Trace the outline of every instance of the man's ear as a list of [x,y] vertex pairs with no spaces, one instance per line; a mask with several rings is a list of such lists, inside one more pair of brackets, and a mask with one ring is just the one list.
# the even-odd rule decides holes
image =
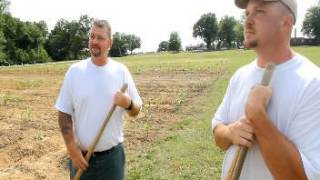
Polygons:
[[284,24],[282,25],[284,25],[288,28],[292,28],[294,25],[294,19],[293,15],[289,14],[291,15],[286,15],[284,20]]
[[111,49],[113,43],[113,39],[109,39],[109,43],[110,45],[109,49]]

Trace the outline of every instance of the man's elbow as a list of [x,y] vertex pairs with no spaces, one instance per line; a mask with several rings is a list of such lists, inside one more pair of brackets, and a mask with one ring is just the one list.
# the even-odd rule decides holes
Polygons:
[[214,137],[215,145],[221,149],[225,151],[229,149],[228,148],[232,145],[230,144],[224,143],[219,140],[218,139]]
[[133,112],[131,111],[127,113],[130,117],[137,117],[140,111],[135,111]]
[[137,117],[141,110],[141,106],[136,104],[134,104],[133,108],[131,110],[127,111],[127,114],[131,117]]
[[213,131],[213,139],[215,143],[215,145],[225,151],[231,146],[231,141],[230,143],[225,134],[224,126],[225,127],[223,124],[219,124]]

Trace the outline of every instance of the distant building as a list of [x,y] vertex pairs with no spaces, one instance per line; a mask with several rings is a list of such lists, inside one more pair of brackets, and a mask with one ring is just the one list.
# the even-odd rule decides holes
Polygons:
[[201,44],[195,45],[186,46],[186,51],[198,52],[207,51],[208,50],[204,44],[202,42]]
[[293,46],[309,45],[320,45],[320,40],[318,40],[311,38],[299,37],[295,37],[297,38],[291,38],[291,40],[290,44]]

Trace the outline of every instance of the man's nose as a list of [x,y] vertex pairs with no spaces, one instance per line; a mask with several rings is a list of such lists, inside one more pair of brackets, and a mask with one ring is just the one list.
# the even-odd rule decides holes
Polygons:
[[97,44],[98,40],[97,42],[97,38],[94,37],[90,39],[92,45],[93,44]]
[[254,20],[252,16],[250,15],[248,15],[245,20],[245,28],[249,28],[253,26],[254,24]]

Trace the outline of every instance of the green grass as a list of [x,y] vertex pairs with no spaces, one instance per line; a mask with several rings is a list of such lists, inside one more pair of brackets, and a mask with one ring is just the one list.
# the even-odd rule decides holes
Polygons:
[[33,135],[33,139],[37,141],[41,141],[45,139],[47,136],[44,132],[40,131],[38,131]]
[[[220,179],[221,164],[223,157],[223,152],[213,145],[211,126],[211,119],[222,99],[230,77],[240,66],[248,63],[255,58],[254,52],[250,50],[233,50],[231,51],[208,52],[202,53],[186,53],[172,54],[168,53],[160,54],[152,54],[131,56],[115,59],[126,64],[133,74],[150,73],[157,72],[162,73],[174,70],[183,71],[194,71],[201,72],[206,71],[213,72],[218,69],[224,70],[222,76],[209,85],[200,81],[194,86],[206,87],[205,92],[191,105],[184,104],[182,93],[180,106],[192,106],[191,109],[192,116],[180,115],[182,119],[168,127],[167,135],[162,139],[157,140],[148,148],[140,152],[127,152],[127,179],[167,179],[171,180],[180,179],[199,179],[203,180],[208,179]],[[11,73],[58,73],[62,76],[71,63],[60,63],[58,64],[50,64],[26,66],[17,66],[6,68],[0,68],[0,74]],[[309,58],[320,66],[320,47],[298,47],[294,50]],[[5,105],[21,101],[19,98],[9,94],[0,94],[0,105]],[[22,89],[41,86],[42,82],[26,82],[21,85]],[[32,113],[30,110],[25,112],[23,119],[32,119]],[[34,136],[34,139],[41,140],[44,135],[40,133]],[[150,128],[147,121],[145,125],[146,130]]]
[[[215,52],[193,53],[188,53],[188,52],[176,54],[166,53],[160,54],[156,54],[138,55],[119,58],[113,58],[122,62],[128,66],[131,72],[138,73],[153,70],[151,71],[158,70],[173,70],[171,69],[180,70],[210,70],[214,68],[218,65],[229,63],[234,64],[234,67],[239,67],[239,65],[243,64],[243,60],[248,61],[252,60],[255,56],[253,51],[249,50],[234,50],[230,51],[219,51]],[[31,65],[19,66],[4,67],[0,67],[0,73],[15,73],[19,72],[28,73],[64,73],[71,63],[66,61],[67,62],[52,63]],[[319,52],[319,47],[295,47],[295,51],[300,53],[313,60],[316,64],[320,64]],[[235,71],[231,66],[230,70]]]
[[0,73],[15,73],[13,74],[22,73],[32,73],[41,74],[60,73],[64,73],[65,71],[70,65],[70,64],[75,61],[69,62],[71,61],[64,61],[66,62],[50,63],[41,64],[25,65],[17,65],[0,67]]
[[195,70],[200,71],[210,71],[218,66],[222,66],[223,64],[230,63],[230,61],[235,60],[234,57],[246,58],[253,55],[252,51],[219,51],[221,52],[216,52],[190,53],[186,52],[186,53],[175,54],[165,53],[163,54],[145,55],[132,56],[124,58],[118,59],[129,67],[130,71],[140,73],[138,72],[143,72],[151,70],[156,71],[165,71],[176,70],[191,71]]
[[316,64],[319,66],[320,64],[320,47],[298,47],[293,49],[295,50],[295,51],[307,57],[311,60]]
[[[227,69],[227,73],[216,81],[210,86],[208,91],[200,97],[192,108],[192,112],[193,116],[185,116],[183,120],[178,122],[172,126],[166,138],[155,143],[146,153],[138,154],[128,154],[127,179],[219,179],[222,160],[224,153],[214,146],[212,141],[211,122],[213,114],[221,101],[230,76],[234,71],[242,65],[248,63],[255,55],[250,51],[224,51],[224,52],[190,54],[181,54],[180,60],[174,60],[174,57],[179,55],[166,55],[166,58],[171,59],[173,65],[168,66],[168,68],[185,68],[189,70],[204,70],[212,68],[217,68],[216,65],[222,66],[223,69]],[[198,86],[203,86],[200,82]],[[167,61],[161,59],[158,61]]]
[[22,99],[21,98],[9,93],[4,93],[6,94],[0,94],[0,106],[6,106],[10,104],[14,104],[22,101]]
[[220,172],[220,168],[223,156],[223,152],[215,147],[212,142],[212,136],[210,122],[214,111],[218,106],[224,91],[226,83],[226,80],[220,80],[211,87],[215,89],[215,91],[210,91],[206,96],[201,98],[193,110],[193,116],[187,117],[173,126],[165,139],[155,143],[147,153],[143,154],[132,154],[127,156],[133,156],[132,164],[128,164],[129,169],[127,178],[130,179],[214,179],[218,179]]
[[20,117],[21,120],[26,121],[31,121],[32,119],[32,110],[29,108],[25,109],[25,110],[21,112]]
[[[191,70],[203,70],[207,68],[214,68],[218,61],[223,61],[222,66],[227,69],[227,74],[222,78],[218,79],[198,101],[192,109],[193,116],[187,116],[182,120],[172,126],[166,138],[153,144],[149,150],[140,154],[128,154],[127,179],[187,179],[185,180],[194,179],[220,179],[221,167],[224,153],[214,146],[211,128],[211,120],[214,113],[222,100],[229,79],[236,69],[249,62],[255,57],[253,51],[224,51],[226,52],[202,53],[196,54],[164,55],[168,61],[173,61],[167,63],[172,65],[171,67],[180,68],[182,67]],[[309,58],[318,65],[320,64],[320,47],[297,47],[295,51]],[[130,65],[135,66],[136,61],[129,62],[130,58],[140,58],[138,57],[131,57],[123,61]],[[166,60],[151,56],[148,58],[162,62]],[[174,60],[175,56],[180,57]]]
[[35,88],[40,87],[43,83],[44,85],[44,81],[42,80],[25,80],[21,81],[18,81],[16,84],[16,89],[21,90],[23,90]]

